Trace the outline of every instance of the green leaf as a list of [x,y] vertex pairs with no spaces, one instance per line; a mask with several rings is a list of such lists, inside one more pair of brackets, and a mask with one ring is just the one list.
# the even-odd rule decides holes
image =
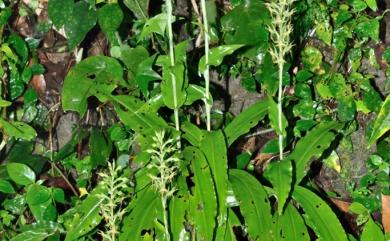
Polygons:
[[163,13],[160,13],[151,18],[147,20],[140,34],[139,38],[140,40],[153,33],[159,34],[163,36],[164,36],[165,31],[167,24],[167,14]]
[[236,169],[231,169],[229,172],[229,179],[234,191],[237,200],[239,201],[241,213],[244,218],[248,233],[251,240],[272,240],[272,230],[273,232],[271,209],[267,194],[264,188],[258,180],[250,174],[245,171]]
[[97,15],[99,25],[111,43],[116,43],[116,45],[119,45],[117,37],[115,34],[115,32],[119,27],[123,20],[124,16],[122,10],[118,4],[112,3],[114,4],[107,4],[98,10]]
[[332,40],[333,29],[329,22],[329,20],[328,20],[326,21],[325,21],[317,23],[316,28],[315,26],[316,33],[319,39],[323,41],[326,44],[330,46],[331,46]]
[[316,158],[320,157],[323,153],[329,146],[334,139],[336,134],[330,131],[336,130],[343,125],[336,122],[327,122],[325,123],[320,123],[315,127],[300,140],[298,142],[292,153],[287,158],[295,163],[295,174],[296,172],[295,185],[299,184],[306,174],[310,162],[312,158]]
[[[161,94],[162,92],[164,102],[167,107],[171,109],[177,109],[182,106],[185,102],[186,98],[186,89],[188,85],[188,81],[186,73],[187,73],[184,64],[178,63],[171,67],[166,66],[163,70],[163,80],[161,84]],[[174,100],[174,94],[176,94],[176,103]]]
[[250,129],[258,124],[258,122],[264,118],[268,110],[268,104],[269,106],[268,100],[261,100],[256,103],[252,105],[242,112],[236,117],[225,127],[224,131],[227,141],[229,147],[237,139],[242,135],[248,132]]
[[[211,66],[219,66],[222,62],[225,56],[232,54],[235,51],[240,48],[244,46],[244,45],[237,44],[235,45],[221,45],[217,47],[210,49],[209,56],[209,61],[208,65]],[[199,72],[202,73],[206,70],[205,56],[204,56],[200,59],[199,64]]]
[[371,217],[370,217],[367,222],[364,226],[360,239],[360,241],[385,241],[385,239],[383,233],[381,229],[375,222]]
[[147,58],[138,64],[136,73],[135,77],[135,80],[142,92],[145,94],[148,92],[150,82],[156,80],[161,79],[160,75],[153,70],[153,66],[155,62],[155,56],[152,56]]
[[228,182],[228,175],[227,170],[228,168],[227,151],[225,143],[225,139],[221,131],[211,132],[205,133],[205,136],[201,143],[200,148],[204,153],[211,170],[213,176],[214,182],[216,188],[218,208],[218,218],[217,216],[218,223],[216,235],[216,239],[225,231],[227,210],[226,202]]
[[12,14],[12,10],[8,7],[3,9],[0,12],[0,28],[1,28],[6,24],[8,20],[11,16]]
[[272,127],[276,132],[278,134],[282,134],[280,135],[286,136],[286,130],[285,130],[288,125],[287,120],[284,114],[282,112],[282,129],[279,128],[279,119],[278,108],[277,103],[273,100],[272,96],[269,95],[268,97],[269,111],[269,115],[270,123]]
[[374,123],[374,126],[369,139],[368,142],[370,146],[388,131],[390,130],[390,95],[388,95],[383,103],[376,119]]
[[285,211],[284,211],[283,215],[275,217],[276,221],[275,231],[275,235],[276,241],[310,241],[310,237],[302,217],[298,211],[293,205],[289,203],[286,207]]
[[29,56],[29,50],[26,43],[22,37],[16,34],[12,34],[8,37],[7,42],[9,45],[19,57],[19,62],[17,63],[20,67],[24,68]]
[[74,0],[49,0],[48,3],[48,13],[49,17],[53,23],[56,28],[59,29],[72,17],[72,13],[74,5]]
[[21,185],[25,186],[31,184],[35,182],[36,176],[32,169],[31,168],[24,164],[18,163],[7,163],[6,167],[8,174],[12,180],[13,181],[18,184]]
[[27,124],[23,122],[15,121],[8,122],[3,119],[0,119],[0,129],[1,127],[4,131],[7,136],[11,137],[18,138],[29,141],[35,138],[37,135],[36,131],[32,127]]
[[322,61],[323,57],[321,52],[316,48],[312,46],[306,46],[302,53],[302,61],[305,68],[306,69],[310,70],[310,71],[315,73],[320,74],[323,72],[322,67]]
[[135,199],[133,199],[131,205],[134,207],[129,215],[124,218],[122,227],[121,232],[119,235],[119,241],[126,241],[130,240],[135,241],[140,241],[144,240],[142,236],[142,231],[146,229],[151,229],[155,226],[154,221],[156,218],[158,210],[162,210],[161,206],[161,202],[159,196],[152,190],[149,188],[137,194],[140,195]]
[[10,241],[43,241],[43,240],[53,234],[50,234],[48,233],[44,230],[30,230],[32,231],[27,231],[19,234],[12,238]]
[[5,194],[10,194],[15,193],[15,191],[11,183],[6,180],[0,179],[0,192],[7,193]]
[[71,70],[69,72],[65,79],[62,94],[62,106],[65,111],[70,110],[78,112],[82,118],[87,109],[87,98],[93,95],[96,95],[100,92],[111,92],[116,86],[120,84],[124,85],[122,76],[123,74],[123,68],[116,59],[104,56],[93,56],[84,60],[78,64]]
[[[172,240],[189,240],[190,235],[185,226],[186,220],[187,210],[189,210],[189,191],[186,186],[184,187],[178,187],[179,191],[173,196],[169,202],[169,206],[170,224],[170,228],[172,235]],[[184,176],[181,177],[184,179]]]
[[224,15],[221,20],[222,30],[224,34],[224,41],[228,44],[242,44],[252,46],[260,46],[264,49],[267,49],[268,45],[268,32],[266,27],[270,22],[270,18],[269,13],[267,9],[262,1],[243,1],[240,5],[236,7],[231,11]]
[[[95,25],[97,20],[97,16],[96,12],[89,4],[84,1],[80,1],[73,5],[73,9],[70,16],[69,15],[64,24],[65,24],[65,32],[68,38],[68,44],[70,49],[74,49],[78,44],[82,42],[86,35]],[[62,10],[62,7],[58,8]]]
[[191,163],[191,168],[194,174],[193,180],[194,184],[193,197],[191,197],[191,215],[195,226],[197,237],[203,240],[212,240],[213,238],[214,230],[217,213],[217,202],[216,193],[214,188],[213,177],[211,173],[210,167],[203,153],[198,149],[194,147],[187,147],[183,153],[184,157]]
[[[194,102],[198,100],[205,99],[205,88],[202,87],[197,85],[191,84],[189,84],[187,90],[186,88],[187,96],[184,105],[190,105],[194,103]],[[212,97],[210,97],[211,100],[209,101],[213,102]]]
[[312,228],[320,240],[333,241],[349,241],[344,230],[337,217],[329,206],[320,198],[316,194],[305,188],[298,186],[296,186],[293,193],[293,197],[299,204],[303,209],[305,213],[304,215],[305,223]]
[[380,41],[379,40],[379,30],[380,26],[379,21],[378,19],[369,19],[366,17],[360,17],[357,21],[358,21],[358,23],[354,30],[358,36],[358,37],[363,38],[370,38],[376,42]]
[[142,19],[147,19],[148,17],[148,12],[149,0],[124,0],[124,4],[132,11],[137,18]]
[[[62,231],[62,228],[58,223],[45,221],[41,221],[41,222],[22,226],[19,234],[12,238],[10,241],[41,241],[58,232]],[[49,240],[51,239],[47,239],[45,240]]]
[[205,132],[197,127],[197,126],[187,121],[182,124],[181,128],[184,133],[183,138],[184,138],[192,144],[190,145],[196,146],[198,147],[202,141],[205,136],[204,134]]
[[105,165],[109,158],[112,150],[112,142],[106,138],[106,137],[102,131],[97,128],[93,128],[91,134],[89,141],[89,148],[91,159],[91,160],[93,167],[96,167],[100,165]]
[[[150,76],[150,75],[150,71],[145,71],[145,69],[151,69],[152,70],[150,65],[149,64],[147,68],[146,67],[142,67],[138,69],[138,66],[145,66],[145,65],[150,62],[144,62],[148,59],[149,55],[148,51],[142,46],[139,45],[134,48],[131,48],[127,45],[125,45],[121,47],[121,53],[120,58],[126,66],[127,68],[131,73],[131,74],[130,78],[133,79],[137,74],[140,75],[144,75],[148,72],[147,76]],[[154,73],[151,76],[156,78],[156,74],[153,70]],[[160,77],[159,75],[157,79],[161,78]],[[153,63],[154,61],[154,57],[152,62]],[[139,61],[142,60],[144,61]]]
[[103,190],[102,186],[97,186],[88,196],[85,200],[84,200],[77,206],[73,208],[68,210],[64,215],[63,213],[63,218],[70,218],[69,223],[67,227],[67,233],[64,241],[71,241],[75,240],[91,231],[93,229],[101,222],[102,218],[99,213],[100,211],[100,207],[104,200],[101,196]]
[[31,205],[35,205],[43,203],[50,199],[50,195],[51,197],[49,189],[41,185],[36,184],[32,184],[32,185],[28,187],[28,190],[26,196],[27,204]]
[[372,11],[376,12],[377,10],[377,5],[376,0],[365,0],[365,1],[367,5]]
[[141,132],[151,132],[159,128],[163,128],[167,126],[166,122],[159,116],[157,112],[150,112],[147,108],[143,107],[150,104],[149,103],[145,103],[138,99],[132,96],[124,95],[120,95],[116,96],[108,96],[114,103],[115,109],[119,117],[124,124],[130,128],[136,131]]
[[278,203],[278,212],[280,216],[283,211],[284,206],[291,190],[292,178],[293,178],[292,169],[292,163],[288,160],[283,160],[275,162],[269,163],[265,172],[264,175],[271,183],[275,192]]

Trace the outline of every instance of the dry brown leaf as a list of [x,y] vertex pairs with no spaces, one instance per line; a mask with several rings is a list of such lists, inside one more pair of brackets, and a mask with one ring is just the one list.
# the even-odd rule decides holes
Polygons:
[[349,202],[344,201],[334,198],[330,198],[330,199],[335,206],[337,206],[338,209],[345,213],[348,213],[349,207],[351,203]]
[[382,224],[384,228],[385,233],[386,233],[390,232],[390,196],[382,194]]

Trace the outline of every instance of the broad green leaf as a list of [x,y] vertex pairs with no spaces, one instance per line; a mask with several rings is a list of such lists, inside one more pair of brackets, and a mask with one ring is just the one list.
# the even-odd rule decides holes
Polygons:
[[49,0],[48,3],[48,13],[49,17],[53,23],[56,28],[59,29],[72,18],[72,14],[74,5],[74,0]]
[[51,196],[48,188],[44,186],[36,184],[33,184],[29,186],[27,191],[26,198],[27,204],[31,205],[35,205],[43,203],[50,199]]
[[[63,231],[61,226],[58,223],[45,221],[40,221],[42,222],[39,222],[22,226],[19,234],[12,238],[10,241],[41,241],[50,236],[58,232]],[[52,240],[50,239],[46,239],[47,241]]]
[[118,4],[114,3],[112,4],[107,4],[98,10],[97,14],[98,18],[98,22],[100,27],[110,41],[111,43],[115,43],[115,45],[119,45],[119,42],[115,33],[115,32],[119,27],[123,20],[124,16],[122,10]]
[[0,119],[0,127],[4,132],[7,136],[21,139],[29,141],[35,138],[37,135],[36,131],[32,127],[27,124],[23,122],[15,121],[8,122],[3,119]]
[[[222,62],[225,56],[232,54],[235,51],[240,48],[244,46],[244,45],[237,44],[235,45],[221,45],[217,47],[210,49],[209,57],[209,61],[208,65],[211,66],[219,66]],[[206,67],[205,56],[204,56],[200,59],[199,64],[199,72],[202,73],[205,71]]]
[[15,191],[11,183],[6,180],[0,179],[0,192],[7,193],[5,194],[10,194],[15,193]]
[[311,191],[305,188],[299,186],[295,186],[293,194],[293,198],[298,202],[300,207],[302,207],[305,213],[304,215],[305,223],[312,228],[321,241],[349,241],[344,230],[337,217],[327,203]]
[[292,153],[287,158],[295,163],[295,185],[298,185],[305,176],[311,160],[313,158],[317,158],[321,156],[325,150],[329,147],[331,143],[334,139],[336,135],[332,130],[336,130],[343,125],[336,122],[328,122],[324,123],[320,123],[315,127],[300,140],[298,142]]
[[287,160],[282,160],[275,162],[269,163],[265,172],[264,175],[271,183],[275,192],[278,203],[278,214],[281,215],[283,211],[284,206],[289,195],[291,189],[292,179],[293,178],[291,161]]
[[286,136],[286,130],[285,130],[288,125],[287,120],[284,114],[282,112],[282,129],[279,128],[279,118],[277,102],[276,104],[272,97],[273,96],[268,96],[269,114],[270,123],[272,127],[276,132],[276,133]]
[[87,2],[83,1],[79,1],[73,5],[73,9],[70,16],[69,15],[65,22],[64,21],[65,27],[65,32],[68,38],[68,44],[70,49],[74,49],[78,44],[82,42],[86,35],[95,25],[97,20],[97,16],[96,12]]
[[19,59],[18,63],[16,64],[22,68],[24,68],[29,56],[29,50],[26,43],[22,37],[17,34],[13,33],[7,38],[7,42],[17,55]]
[[0,14],[0,28],[1,28],[6,24],[8,20],[11,16],[12,15],[12,11],[8,6],[7,8],[1,9]]
[[217,216],[218,224],[216,234],[216,239],[222,235],[222,233],[224,237],[225,227],[226,229],[227,209],[226,202],[228,182],[228,175],[227,171],[228,167],[227,150],[224,137],[221,131],[211,132],[205,133],[205,136],[201,143],[200,148],[204,153],[208,163],[210,167],[216,189],[217,196],[218,210],[218,218]]
[[376,12],[377,10],[377,5],[376,0],[365,0],[365,1],[367,5],[372,11]]
[[149,0],[124,0],[124,4],[132,11],[137,18],[142,19],[147,19],[148,17],[148,12]]
[[99,213],[100,211],[100,207],[104,200],[100,195],[102,194],[103,190],[102,186],[97,186],[88,196],[85,200],[84,200],[77,206],[73,208],[68,210],[65,214],[61,215],[70,219],[69,225],[65,228],[68,230],[64,241],[71,241],[76,240],[89,232],[97,226],[101,222],[102,218]]
[[329,20],[328,20],[321,22],[317,23],[315,28],[317,36],[321,40],[326,44],[330,46],[331,46],[332,40],[333,29],[330,23],[329,24]]
[[146,229],[151,229],[155,226],[154,222],[157,216],[157,211],[162,210],[161,205],[161,201],[158,195],[152,190],[149,188],[144,191],[140,192],[137,198],[132,200],[132,203],[129,204],[133,206],[133,208],[130,214],[124,218],[122,227],[121,232],[119,235],[119,241],[126,241],[130,240],[135,241],[140,241],[144,240],[142,236],[142,231]]
[[379,34],[380,24],[378,19],[369,19],[363,16],[357,19],[358,23],[354,30],[359,38],[370,38],[376,42],[380,41],[379,40]]
[[7,172],[11,179],[17,184],[25,186],[31,184],[35,182],[36,176],[32,169],[26,165],[25,164],[17,163],[8,163],[6,166]]
[[[191,84],[189,84],[187,90],[186,88],[187,96],[184,105],[190,105],[194,103],[194,102],[198,100],[205,99],[205,88],[202,87],[197,85]],[[210,97],[211,104],[213,102],[212,97]]]
[[138,64],[137,69],[135,77],[135,80],[142,92],[146,95],[148,91],[149,87],[149,83],[155,80],[157,80],[161,79],[160,75],[153,70],[153,66],[155,62],[155,56],[151,56],[151,57],[146,58]]
[[217,206],[217,199],[210,167],[203,153],[198,149],[194,147],[187,147],[183,153],[184,157],[191,163],[191,168],[194,174],[192,180],[194,184],[193,197],[191,197],[191,217],[194,222],[197,237],[201,240],[213,240],[214,228],[216,226]]
[[301,215],[298,211],[293,205],[289,203],[286,208],[283,214],[275,217],[276,221],[275,232],[275,241],[310,241],[310,237],[308,233],[307,228]]
[[380,227],[376,224],[374,220],[370,217],[367,222],[364,226],[361,236],[360,241],[385,241],[385,239],[382,231]]
[[253,127],[257,125],[259,121],[263,119],[267,112],[269,107],[268,100],[261,100],[256,103],[252,105],[242,112],[236,117],[234,118],[232,122],[227,125],[224,130],[225,135],[227,139],[228,147],[238,138],[242,135],[246,133]]
[[138,99],[132,96],[124,95],[119,95],[117,96],[112,96],[108,97],[114,102],[115,109],[119,117],[124,124],[130,128],[136,131],[141,132],[146,132],[155,130],[158,128],[163,128],[167,126],[166,122],[155,112],[149,112],[143,105],[150,105],[147,103],[145,103]]
[[229,179],[234,191],[237,200],[239,201],[241,213],[244,219],[248,234],[251,240],[262,240],[266,241],[271,240],[273,231],[271,209],[267,193],[264,188],[258,180],[250,174],[245,171],[236,169],[231,169],[229,172]]
[[320,74],[323,73],[322,66],[322,62],[323,56],[321,52],[316,48],[312,46],[306,46],[302,53],[302,61],[305,68],[306,69],[311,71],[312,72]]
[[162,92],[164,102],[167,107],[171,109],[177,109],[185,103],[186,97],[186,89],[188,85],[188,81],[186,73],[187,73],[184,64],[176,63],[175,66],[169,67],[164,67],[163,72],[163,80],[161,84],[161,94]]
[[221,20],[222,30],[224,34],[224,41],[228,44],[242,44],[250,46],[261,46],[263,50],[268,48],[268,32],[266,26],[271,22],[268,10],[262,1],[242,1],[242,3],[231,11],[224,15]]
[[[142,65],[146,65],[147,64],[142,64],[146,59],[148,59],[149,55],[148,51],[142,46],[139,45],[134,48],[131,48],[127,45],[122,45],[120,49],[120,55],[119,57],[123,62],[131,73],[129,75],[130,79],[133,79],[137,74],[140,75],[145,75],[145,69],[150,69],[143,67],[138,70],[138,66]],[[157,76],[154,72],[152,76]],[[159,75],[157,79],[161,78],[159,77]],[[144,60],[144,61],[140,61],[140,60]],[[149,73],[148,76],[150,75]]]
[[140,40],[153,33],[159,34],[163,36],[164,36],[165,31],[167,24],[167,14],[163,13],[161,13],[147,20],[140,34],[139,38]]
[[93,167],[97,167],[97,166],[106,164],[106,162],[109,158],[112,150],[112,142],[106,137],[102,131],[97,128],[93,128],[91,134],[89,141],[89,148],[91,159],[91,160]]
[[78,112],[82,118],[87,109],[87,100],[90,96],[99,94],[99,92],[110,92],[118,85],[124,85],[122,76],[123,74],[123,68],[116,59],[104,56],[93,56],[84,60],[78,64],[71,70],[69,72],[64,81],[62,96],[62,106],[65,111],[69,110]]
[[390,95],[388,95],[383,103],[381,108],[375,121],[373,129],[371,133],[371,135],[368,141],[369,145],[371,145],[388,131],[390,130]]

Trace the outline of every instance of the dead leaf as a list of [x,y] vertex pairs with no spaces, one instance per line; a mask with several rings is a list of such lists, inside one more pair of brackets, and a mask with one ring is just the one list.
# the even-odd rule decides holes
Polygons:
[[331,198],[330,199],[335,206],[337,206],[338,209],[345,213],[348,213],[350,204],[351,204],[350,202],[339,200],[341,199]]
[[382,194],[382,224],[384,228],[385,233],[386,233],[390,232],[390,196]]

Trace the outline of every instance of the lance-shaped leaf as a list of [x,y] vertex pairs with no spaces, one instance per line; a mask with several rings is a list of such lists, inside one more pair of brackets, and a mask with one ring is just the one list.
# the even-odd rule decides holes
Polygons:
[[80,205],[79,205],[74,208],[70,209],[65,213],[61,216],[65,219],[69,219],[71,220],[67,227],[67,233],[64,241],[70,241],[75,240],[91,231],[93,229],[101,222],[102,218],[99,213],[100,211],[100,207],[104,199],[99,196],[103,191],[102,186],[97,186],[89,195],[86,199],[82,201]]
[[240,227],[241,225],[241,224],[237,216],[232,209],[228,209],[228,214],[227,227],[227,231],[225,234],[224,241],[237,241],[233,228],[236,227]]
[[194,147],[188,147],[183,152],[184,158],[191,162],[191,168],[194,174],[192,180],[194,183],[194,194],[190,201],[191,203],[191,217],[193,220],[195,227],[196,236],[202,240],[213,240],[214,229],[216,225],[217,205],[217,200],[214,186],[213,177],[211,173],[210,167],[203,153],[198,149]]
[[272,127],[276,132],[276,133],[280,134],[284,136],[286,135],[286,130],[285,130],[288,124],[285,116],[282,112],[282,129],[279,128],[279,118],[278,109],[277,105],[273,99],[272,96],[268,96],[269,115],[270,123]]
[[310,237],[307,230],[306,226],[302,217],[295,207],[289,203],[286,207],[285,211],[284,211],[283,215],[276,215],[275,219],[276,223],[275,230],[275,241],[310,241]]
[[132,200],[129,206],[133,207],[130,214],[124,218],[121,232],[119,235],[119,241],[126,241],[130,240],[135,241],[140,241],[144,240],[142,236],[144,231],[153,229],[155,225],[155,221],[156,217],[160,216],[157,212],[162,210],[161,206],[161,202],[159,196],[152,190],[150,188],[138,193],[138,197]]
[[371,145],[388,131],[390,130],[390,95],[388,95],[386,99],[383,103],[381,108],[375,121],[373,129],[371,135],[369,139],[369,145]]
[[272,240],[272,232],[274,229],[272,220],[271,209],[266,190],[264,188],[258,180],[246,171],[235,169],[231,169],[229,173],[229,179],[234,191],[236,198],[240,204],[240,211],[244,218],[248,233],[251,240],[258,240],[265,241]]
[[228,124],[224,130],[225,135],[227,139],[228,146],[230,146],[237,138],[246,133],[253,127],[258,124],[259,121],[264,118],[268,110],[268,100],[262,100],[252,105],[242,112],[236,117],[235,117],[233,121]]
[[[236,44],[238,45],[222,45],[211,49],[210,48],[208,65],[213,66],[219,66],[222,62],[225,56],[232,54],[235,51],[240,48],[244,46],[245,45],[240,45]],[[204,56],[200,59],[199,64],[199,72],[202,73],[205,71],[206,67],[205,56]]]
[[184,133],[183,138],[184,138],[191,143],[191,145],[198,147],[199,147],[203,140],[205,136],[205,131],[200,129],[199,127],[187,121],[182,124],[181,128]]
[[361,241],[385,241],[385,238],[381,229],[370,216],[368,219],[368,220],[364,226],[361,236]]
[[119,117],[124,124],[130,128],[136,131],[141,132],[146,132],[154,130],[157,128],[166,127],[166,122],[155,112],[148,112],[148,108],[144,106],[149,104],[135,97],[126,95],[122,95],[116,96],[110,95],[108,98],[114,102],[115,109]]
[[334,139],[336,135],[332,130],[336,130],[342,126],[342,124],[335,122],[327,122],[325,123],[320,123],[315,127],[304,137],[298,142],[292,153],[288,157],[288,159],[293,161],[295,164],[296,181],[295,184],[299,184],[306,174],[307,173],[307,169],[312,158],[317,158],[321,156],[325,150],[329,147],[331,143]]
[[319,197],[311,191],[305,188],[298,186],[296,186],[293,193],[293,197],[299,204],[303,209],[305,213],[304,215],[305,223],[312,228],[320,240],[333,241],[349,241],[344,230],[337,217],[329,206]]
[[291,189],[292,179],[292,165],[290,160],[280,160],[282,161],[273,162],[267,165],[267,168],[264,174],[265,177],[270,181],[272,185],[278,201],[278,212],[280,216],[283,212],[283,208],[289,195]]
[[228,165],[226,144],[225,143],[225,139],[221,131],[211,132],[205,133],[205,136],[199,148],[203,151],[211,170],[216,189],[218,206],[218,224],[216,237],[218,238],[221,233],[224,233],[226,228],[227,210],[226,202],[228,183],[228,175],[227,171]]
[[180,175],[176,184],[178,191],[171,199],[169,203],[170,221],[170,230],[172,234],[172,239],[182,241],[186,240],[190,240],[190,233],[186,229],[186,216],[188,213],[190,202],[189,200],[190,198],[189,190],[186,181],[186,175]]
[[184,64],[180,63],[177,63],[173,66],[164,66],[163,71],[163,80],[161,84],[161,90],[163,97],[165,105],[171,109],[177,109],[185,103],[187,92],[186,94],[186,89],[188,86],[188,80],[186,74],[187,73]]

